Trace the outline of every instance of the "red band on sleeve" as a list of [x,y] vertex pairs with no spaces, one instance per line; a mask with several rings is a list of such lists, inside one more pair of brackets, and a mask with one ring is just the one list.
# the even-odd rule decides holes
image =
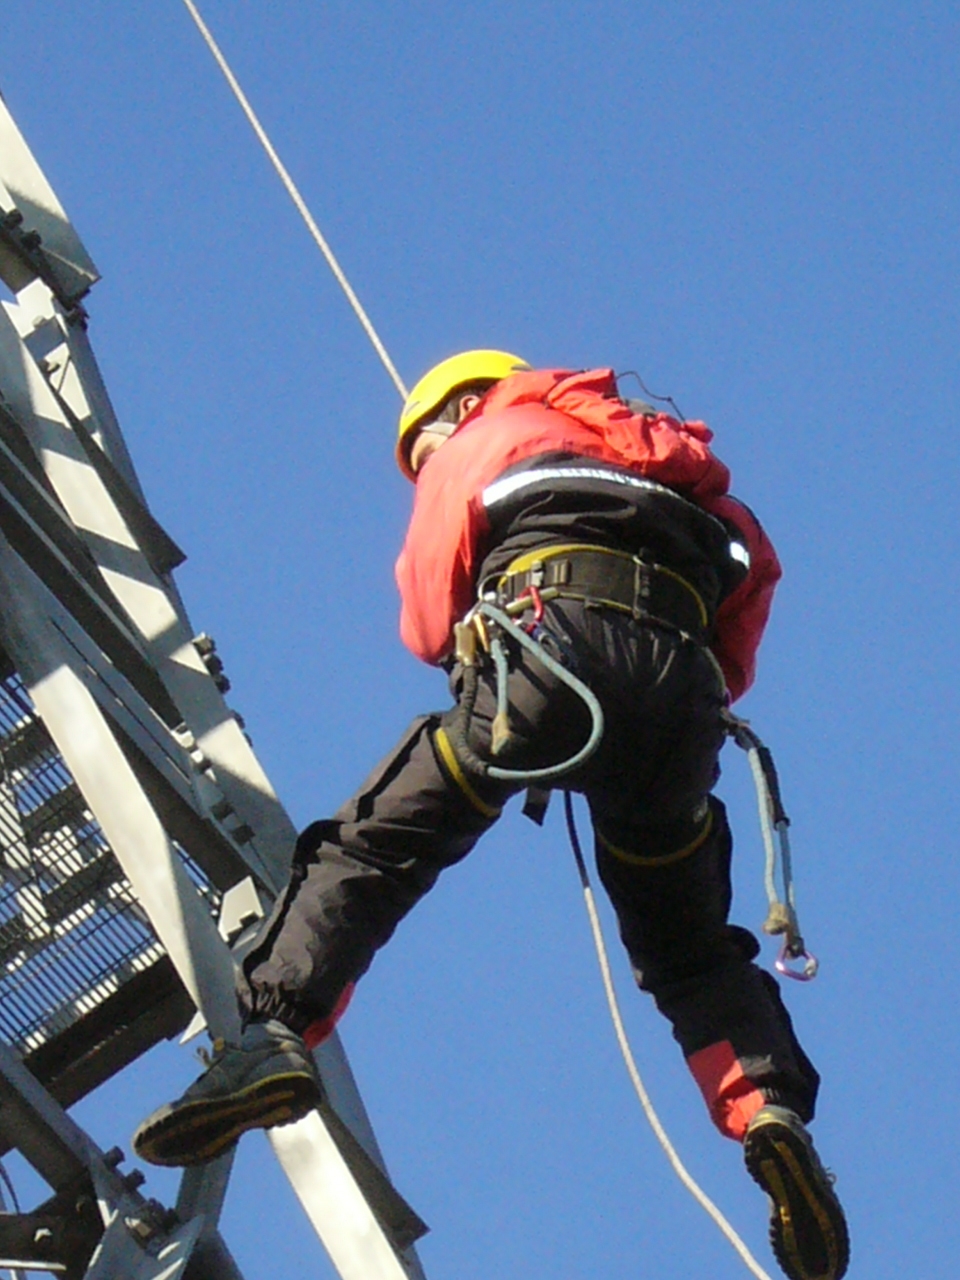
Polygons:
[[302,1038],[308,1049],[312,1050],[320,1045],[330,1036],[349,1005],[355,990],[355,983],[349,983],[342,992],[331,1014],[310,1024],[303,1033]]
[[713,1121],[723,1135],[742,1142],[751,1119],[767,1102],[757,1086],[745,1075],[730,1041],[716,1043],[694,1053],[687,1060],[688,1066],[702,1093]]

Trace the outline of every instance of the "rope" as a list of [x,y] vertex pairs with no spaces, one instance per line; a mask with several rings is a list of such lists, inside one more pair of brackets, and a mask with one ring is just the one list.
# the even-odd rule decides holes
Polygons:
[[[785,940],[775,966],[779,973],[798,981],[810,981],[816,976],[819,966],[817,958],[807,950],[799,924],[788,831],[790,823],[781,799],[777,774],[771,753],[745,721],[726,709],[723,714],[726,730],[747,754],[755,785],[763,844],[765,852],[764,883],[768,901],[768,916],[762,927],[770,936],[782,935]],[[780,870],[783,886],[783,898],[779,897],[776,884],[777,852],[775,833],[779,842]],[[790,966],[789,960],[803,960],[803,968],[798,970]]]
[[371,343],[402,398],[406,400],[408,391],[379,336],[299,191],[277,153],[210,31],[204,22],[193,0],[184,0],[185,5],[234,94],[278,175],[340,286]]
[[579,874],[609,1009],[619,1046],[632,1082],[646,1117],[678,1178],[718,1227],[757,1280],[771,1280],[770,1275],[760,1265],[722,1212],[700,1187],[684,1166],[661,1123],[642,1080],[625,1031],[616,995],[596,903],[576,829],[571,792],[564,791],[564,805],[568,832]]
[[[477,675],[474,659],[463,657],[463,693],[461,702],[462,714],[457,718],[454,736],[458,760],[474,773],[503,782],[515,782],[524,787],[546,782],[558,782],[586,762],[598,747],[603,736],[603,711],[592,689],[554,658],[505,611],[488,600],[480,600],[466,617],[470,623],[485,617],[496,623],[539,661],[548,671],[578,696],[590,714],[590,736],[577,752],[558,764],[550,764],[542,769],[504,769],[481,758],[467,741],[467,730],[475,704]],[[507,657],[498,636],[489,641],[497,673],[497,715],[494,719],[492,749],[496,751],[509,741],[507,686],[508,674]]]
[[755,747],[747,746],[746,749],[749,763],[754,781],[762,839],[765,853],[764,868],[764,884],[771,912],[780,905],[778,895],[775,876],[776,866],[776,850],[773,828],[770,815],[770,806],[763,769],[759,754]]

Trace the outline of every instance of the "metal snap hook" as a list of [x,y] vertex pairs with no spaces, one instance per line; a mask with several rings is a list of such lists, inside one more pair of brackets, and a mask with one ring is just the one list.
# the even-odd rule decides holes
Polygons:
[[[784,976],[800,982],[807,982],[816,977],[819,967],[818,959],[801,946],[800,950],[795,952],[790,948],[789,944],[785,942],[775,962],[775,970]],[[803,969],[797,969],[791,966],[791,961],[803,960]]]

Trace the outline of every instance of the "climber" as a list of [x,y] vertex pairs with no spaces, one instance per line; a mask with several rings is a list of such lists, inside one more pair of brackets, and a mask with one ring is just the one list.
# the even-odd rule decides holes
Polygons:
[[238,989],[245,1027],[239,1045],[216,1043],[211,1067],[182,1097],[144,1120],[134,1138],[136,1153],[153,1164],[190,1165],[213,1159],[247,1130],[295,1120],[318,1104],[321,1089],[309,1050],[328,1035],[373,956],[444,869],[464,858],[522,784],[488,776],[476,760],[530,770],[573,758],[591,730],[584,703],[525,648],[512,645],[506,689],[510,731],[505,741],[492,741],[499,686],[478,625],[479,675],[468,698],[453,635],[480,597],[508,607],[556,660],[594,691],[606,725],[599,748],[561,783],[586,796],[594,828],[597,864],[638,982],[668,1019],[719,1131],[743,1144],[747,1169],[771,1199],[771,1238],[781,1267],[792,1280],[838,1280],[847,1271],[848,1243],[843,1212],[804,1126],[812,1118],[819,1077],[796,1038],[775,979],[753,963],[760,949],[751,932],[729,923],[731,837],[724,806],[712,793],[724,736],[723,710],[749,687],[780,567],[772,546],[752,513],[728,493],[729,472],[711,451],[709,429],[621,398],[612,371],[536,370],[508,352],[482,350],[457,354],[429,371],[413,389],[401,413],[396,459],[416,487],[413,513],[396,572],[402,601],[401,638],[418,658],[448,670],[454,707],[415,720],[392,752],[335,815],[306,827],[295,848],[292,878],[243,963]]

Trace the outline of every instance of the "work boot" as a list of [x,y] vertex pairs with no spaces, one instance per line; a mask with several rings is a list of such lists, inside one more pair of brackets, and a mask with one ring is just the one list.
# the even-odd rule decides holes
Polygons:
[[239,1045],[215,1040],[207,1071],[177,1100],[159,1108],[142,1122],[134,1134],[133,1143],[137,1156],[155,1165],[188,1166],[210,1161],[231,1147],[245,1131],[255,1128],[267,1128],[296,1121],[321,1103],[322,1089],[314,1062],[302,1039],[277,1020],[250,1023],[243,1031]]
[[749,1173],[768,1195],[771,1203],[770,1239],[777,1261],[790,1280],[839,1280],[846,1272],[849,1259],[849,1238],[843,1211],[833,1189],[833,1177],[822,1166],[807,1130],[795,1112],[782,1106],[766,1105],[751,1119],[744,1141],[744,1158]]

